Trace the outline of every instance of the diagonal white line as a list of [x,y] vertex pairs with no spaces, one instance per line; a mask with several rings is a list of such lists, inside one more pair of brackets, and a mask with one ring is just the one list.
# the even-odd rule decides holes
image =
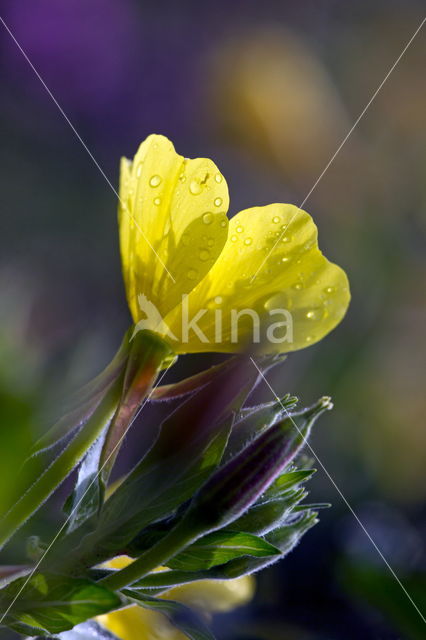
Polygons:
[[264,375],[253,358],[249,357],[263,380],[288,417],[299,434],[303,439],[304,443],[313,455],[323,471],[332,484],[351,513],[365,534],[400,587],[425,624],[426,624],[426,619],[389,563],[367,529],[342,492],[309,442],[301,432],[293,418]]
[[113,192],[122,206],[124,212],[128,215],[163,267],[174,283],[176,281],[172,274],[171,274],[142,229],[129,210],[126,203],[124,203],[119,194],[102,168],[71,121],[34,65],[4,20],[0,15],[0,21],[12,39],[23,56],[42,85],[71,129]]
[[0,621],[0,626],[3,621],[22,593],[35,573],[39,568],[45,558],[50,551],[57,540],[80,505],[87,493],[99,477],[102,471],[124,439],[129,429],[151,397],[153,392],[159,385],[173,363],[171,363],[160,376],[157,382],[153,387],[145,399],[137,412],[130,422],[128,427],[121,437],[98,471],[94,479],[89,484],[83,494],[62,525],[32,570],[29,574],[21,587],[8,607],[1,616]]
[[[303,207],[336,158],[371,105],[385,84],[420,31],[426,21],[426,16],[421,22],[409,40],[404,47],[402,51],[386,74],[384,78],[375,91],[355,121],[353,125],[344,138],[311,188],[308,193],[300,204],[299,208]],[[291,218],[269,251],[249,282],[253,282],[260,271],[285,234],[288,228],[296,216],[297,211]]]

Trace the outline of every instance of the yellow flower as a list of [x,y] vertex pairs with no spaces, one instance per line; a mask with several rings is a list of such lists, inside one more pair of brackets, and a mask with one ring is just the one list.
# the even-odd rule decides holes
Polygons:
[[[205,614],[216,612],[225,612],[246,603],[252,598],[254,591],[254,579],[251,575],[242,578],[226,581],[215,581],[211,580],[199,581],[171,589],[163,597],[181,602],[187,605],[198,609]],[[99,622],[122,640],[185,640],[186,636],[174,628],[162,614],[135,605],[98,617]],[[104,565],[111,568],[122,569],[130,563],[131,559],[125,556],[121,556]]]
[[139,328],[155,331],[169,341],[176,354],[212,351],[233,353],[239,351],[251,342],[259,342],[254,326],[257,317],[262,328],[276,322],[277,310],[285,310],[287,321],[280,324],[286,330],[280,338],[274,330],[266,340],[262,330],[262,351],[272,353],[294,351],[320,340],[340,322],[348,307],[350,296],[347,278],[343,270],[326,259],[318,248],[316,227],[309,214],[290,204],[271,204],[242,211],[228,221],[229,196],[226,181],[214,163],[208,159],[187,159],[177,154],[171,142],[163,136],[151,135],[140,146],[132,162],[123,158],[121,165],[119,219],[121,255],[126,292],[133,319]]

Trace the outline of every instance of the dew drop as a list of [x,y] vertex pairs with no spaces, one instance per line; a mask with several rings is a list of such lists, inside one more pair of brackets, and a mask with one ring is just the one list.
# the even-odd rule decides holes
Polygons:
[[227,225],[227,221],[225,220],[223,220],[220,222],[220,226],[223,228],[225,228]]
[[203,214],[202,219],[203,223],[207,225],[211,224],[213,220],[213,214],[209,212],[206,212],[208,213]]
[[332,286],[327,286],[324,290],[325,293],[328,294],[332,294],[335,290],[336,289]]
[[274,294],[267,299],[264,304],[264,308],[268,311],[279,309],[288,309],[292,306],[286,294],[280,292]]
[[157,197],[153,200],[153,201],[156,206],[159,206],[161,203],[161,198]]
[[161,176],[157,175],[153,175],[150,179],[149,182],[150,186],[154,188],[159,186],[162,181],[162,180]]
[[231,241],[234,242],[238,241],[237,240],[237,236],[236,235],[232,235],[231,237]]
[[206,249],[201,249],[199,252],[199,259],[204,262],[208,260],[210,256],[210,252]]
[[219,197],[215,198],[214,203],[214,204],[216,207],[220,207],[221,206],[223,201],[222,198]]
[[207,242],[207,244],[209,247],[213,247],[214,245],[214,240],[213,238],[209,238]]
[[183,183],[186,181],[186,177],[185,174],[182,173],[179,177],[179,181],[182,183]]
[[307,337],[306,335],[305,341],[308,343],[312,342],[313,339],[312,336],[308,335]]
[[242,233],[244,230],[244,228],[240,225],[236,227],[237,234],[238,233]]
[[303,286],[299,281],[297,284],[296,282],[293,286],[294,289],[299,291],[300,290],[304,287]]
[[190,183],[189,190],[191,194],[195,195],[199,195],[202,191],[202,187],[200,183],[195,180],[192,180]]
[[139,178],[141,175],[143,167],[143,164],[141,163],[140,162],[137,168],[136,175]]
[[282,263],[286,263],[290,261],[290,257],[287,256],[283,256],[280,261]]
[[278,216],[274,216],[272,219],[272,221],[274,224],[278,224],[281,220],[282,219]]
[[316,315],[317,315],[315,311],[311,310],[306,313],[306,317],[309,319],[315,319]]
[[223,179],[222,175],[218,173],[218,174],[215,175],[215,180],[217,183],[221,183]]
[[252,238],[248,237],[244,240],[244,244],[247,246],[251,245],[253,241]]
[[283,244],[284,243],[288,243],[291,242],[292,238],[291,236],[285,235],[284,235],[282,239]]
[[194,280],[197,276],[197,271],[194,269],[189,269],[187,273],[187,278],[191,280]]

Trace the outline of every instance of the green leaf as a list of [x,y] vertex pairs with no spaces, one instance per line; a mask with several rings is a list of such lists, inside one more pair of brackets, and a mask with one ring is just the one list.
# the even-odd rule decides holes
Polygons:
[[[116,548],[116,544],[122,549],[142,527],[171,513],[182,503],[188,500],[210,475],[220,462],[231,426],[231,419],[227,419],[213,439],[204,448],[194,445],[182,455],[178,455],[168,460],[167,470],[163,465],[156,466],[138,479],[138,483],[143,480],[143,493],[139,497],[130,489],[126,496],[121,496],[123,501],[120,505],[120,512],[115,511],[118,502],[112,500],[115,494],[107,501],[104,512],[99,522],[98,529],[103,539],[107,538],[111,530],[116,530],[112,539],[114,547],[110,547],[105,539],[105,549]],[[138,499],[136,514],[131,503]]]
[[307,493],[302,487],[301,489],[288,491],[279,498],[255,505],[249,509],[249,511],[232,523],[232,527],[236,530],[244,531],[259,535],[263,535],[280,525],[284,524],[286,517],[292,513],[296,506],[307,494]]
[[277,421],[286,417],[290,408],[297,402],[297,398],[292,397],[288,394],[281,400],[268,403],[255,407],[244,409],[239,413],[227,446],[224,456],[224,462],[228,461],[234,456],[241,451],[257,437]]
[[192,640],[215,640],[213,635],[200,618],[193,610],[180,603],[170,600],[160,599],[148,596],[141,593],[136,589],[129,589],[127,588],[122,590],[123,595],[138,603],[142,607],[164,614],[169,619],[170,623]]
[[109,553],[122,550],[143,527],[170,514],[193,495],[209,477],[221,461],[232,424],[235,411],[239,410],[255,381],[257,374],[253,367],[248,367],[245,359],[236,357],[228,368],[218,374],[215,379],[183,403],[164,421],[157,441],[145,458],[135,468],[105,504],[98,524],[96,546],[99,554],[103,548]]
[[266,557],[251,557],[247,556],[233,559],[226,563],[207,570],[189,571],[169,570],[151,573],[134,583],[132,588],[136,588],[140,591],[155,589],[166,591],[172,587],[196,581],[209,579],[218,580],[234,579],[258,571],[283,558],[296,546],[306,532],[318,522],[314,512],[307,512],[291,523],[276,529],[266,537],[268,542],[280,550],[280,554]]
[[80,465],[74,490],[67,500],[64,509],[69,513],[69,517],[67,531],[71,532],[93,516],[98,514],[103,502],[104,490],[104,486],[99,476],[99,467],[102,450],[108,428],[108,424],[99,437],[89,450]]
[[22,629],[24,625],[32,630],[26,629],[25,633],[32,635],[39,635],[40,631],[52,633],[56,633],[70,629],[81,622],[93,617],[117,608],[122,604],[118,596],[101,585],[86,579],[73,578],[52,574],[34,574],[26,585],[26,578],[21,578],[11,583],[0,592],[0,598],[1,608],[5,610],[12,604],[11,609],[4,622],[8,626],[16,630]]
[[323,397],[313,406],[300,413],[297,428],[291,418],[287,417],[272,426],[259,436],[241,452],[216,471],[194,497],[185,516],[186,521],[199,528],[212,531],[226,526],[241,515],[252,506],[302,450],[310,433],[313,424],[323,412],[332,408],[331,400],[327,397]]
[[289,489],[297,487],[311,478],[316,471],[315,469],[311,469],[307,470],[299,470],[289,471],[281,474],[267,490],[260,499],[259,502],[265,502],[269,500],[278,498],[289,490]]
[[208,569],[214,566],[223,564],[235,558],[243,556],[266,557],[280,554],[280,550],[261,538],[248,533],[222,530],[204,536],[181,552],[176,556],[167,562],[167,566],[173,569],[191,571],[195,571]]

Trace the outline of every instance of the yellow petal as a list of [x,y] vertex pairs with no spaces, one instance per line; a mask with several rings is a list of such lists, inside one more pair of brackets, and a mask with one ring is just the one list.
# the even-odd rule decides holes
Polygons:
[[128,303],[135,322],[146,317],[139,307],[138,295],[143,294],[149,303],[154,304],[162,318],[181,300],[182,294],[189,293],[211,268],[221,251],[226,240],[228,227],[226,215],[229,204],[228,188],[225,180],[214,163],[208,159],[186,159],[176,153],[172,143],[163,136],[151,135],[141,144],[132,163],[124,158],[121,163],[119,219],[121,256]]
[[[196,323],[208,341],[207,343],[193,332],[188,334],[189,339],[179,347],[178,352],[237,352],[253,341],[253,316],[243,310],[250,310],[260,318],[262,323],[271,325],[284,320],[282,316],[273,313],[284,308],[291,316],[292,332],[282,329],[282,337],[277,330],[272,333],[274,339],[285,337],[286,341],[274,342],[267,340],[261,345],[264,352],[287,352],[303,348],[320,340],[340,322],[346,312],[350,298],[348,280],[343,270],[326,259],[319,250],[317,242],[317,229],[310,215],[294,206],[286,204],[272,204],[264,207],[256,207],[242,211],[230,221],[228,239],[220,257],[201,283],[189,294],[186,303],[190,320],[202,309],[208,309]],[[176,308],[166,319],[168,325],[176,335],[181,335],[182,309]],[[217,340],[218,321],[213,309],[222,311],[222,337]],[[238,320],[231,323],[231,313],[241,314]],[[232,324],[237,335],[232,335]]]
[[[173,588],[162,596],[166,599],[172,599],[192,607],[200,609],[207,613],[218,612],[227,612],[250,601],[254,595],[255,581],[251,575],[232,580],[207,580],[199,581]],[[128,607],[97,617],[98,622],[115,634],[123,640],[183,640],[187,637],[178,631],[170,624],[164,616],[156,612],[148,610],[136,605]],[[105,568],[121,569],[132,563],[134,559],[123,555],[112,559],[104,564]]]
[[169,623],[166,617],[159,613],[145,609],[137,605],[132,606],[97,617],[98,622],[122,640],[185,640],[186,636],[178,631]]
[[206,580],[190,583],[171,589],[164,597],[176,600],[189,606],[198,608],[208,612],[226,612],[248,603],[253,598],[255,587],[255,580],[252,575],[230,580]]

